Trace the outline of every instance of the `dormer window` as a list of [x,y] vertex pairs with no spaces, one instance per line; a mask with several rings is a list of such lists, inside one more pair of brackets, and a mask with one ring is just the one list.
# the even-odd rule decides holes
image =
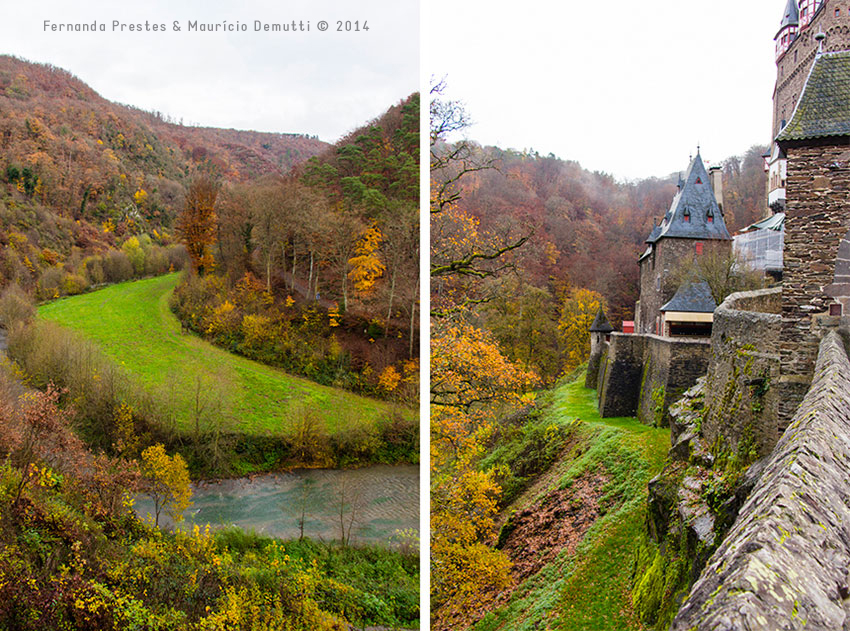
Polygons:
[[702,181],[700,177],[697,177],[696,182],[694,183],[698,184],[702,184]]
[[714,214],[712,209],[709,209],[707,213],[707,222],[709,223],[713,223],[714,219]]
[[689,208],[686,207],[683,213],[684,221],[689,222],[690,220],[690,212]]

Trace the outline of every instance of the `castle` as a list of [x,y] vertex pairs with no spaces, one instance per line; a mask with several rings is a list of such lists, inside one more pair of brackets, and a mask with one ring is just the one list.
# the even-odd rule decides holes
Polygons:
[[[647,529],[657,553],[640,576],[648,598],[669,599],[675,613],[670,631],[850,629],[850,285],[850,0],[788,0],[776,38],[777,83],[774,93],[773,145],[769,158],[768,200],[773,211],[785,211],[784,269],[781,287],[731,294],[714,310],[711,341],[673,337],[643,318],[651,318],[663,283],[650,284],[644,297],[644,275],[651,250],[641,260],[641,334],[611,333],[609,343],[597,336],[599,412],[636,410],[639,420],[671,426],[671,447],[664,471],[650,482]],[[717,495],[718,481],[729,485],[728,493]],[[686,572],[677,569],[684,558],[690,563]]]
[[[636,307],[635,329],[637,333],[665,335],[710,333],[710,328],[700,327],[706,321],[690,314],[706,313],[700,305],[698,310],[675,310],[678,319],[671,321],[665,308],[684,284],[677,272],[696,257],[710,254],[729,255],[732,238],[725,224],[722,209],[722,175],[720,166],[713,167],[707,173],[698,149],[696,156],[691,161],[684,177],[679,179],[677,192],[669,209],[660,224],[655,226],[646,241],[648,248],[639,259],[640,271],[640,299]],[[717,304],[712,304],[707,312],[712,312]]]
[[775,40],[776,70],[777,75],[773,98],[773,113],[771,141],[772,146],[768,159],[768,205],[775,210],[784,210],[786,201],[787,161],[785,151],[774,141],[790,119],[795,110],[818,51],[832,52],[850,49],[850,3],[837,0],[801,0],[798,6],[797,0],[788,0]]
[[[777,71],[773,116],[774,143],[769,164],[768,200],[773,210],[785,210],[784,276],[779,307],[781,318],[773,384],[777,397],[775,415],[779,434],[784,430],[809,388],[823,331],[837,327],[850,307],[850,0],[788,0],[775,40]],[[636,339],[625,340],[623,334],[612,334],[610,344],[596,344],[592,364],[599,365],[599,374],[589,381],[597,381],[600,412],[604,415],[636,414],[645,423],[654,419],[644,398],[663,391],[664,409],[690,385],[679,370],[647,369],[666,361],[657,353],[664,346],[663,357],[679,356],[706,371],[710,352],[682,336],[708,335],[715,305],[699,297],[699,291],[683,285],[677,269],[710,252],[729,253],[731,238],[723,219],[719,168],[707,172],[697,151],[663,221],[649,234],[647,251],[640,257],[640,299],[636,307]]]

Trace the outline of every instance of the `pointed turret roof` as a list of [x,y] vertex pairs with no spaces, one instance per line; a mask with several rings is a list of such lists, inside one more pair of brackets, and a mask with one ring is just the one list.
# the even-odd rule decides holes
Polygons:
[[779,32],[780,32],[787,27],[792,26],[799,26],[799,9],[796,0],[788,0],[780,27]]
[[591,332],[611,333],[614,329],[608,321],[601,306],[600,307],[597,314],[589,330]]
[[721,211],[716,201],[706,169],[699,153],[692,160],[684,177],[683,182],[660,226],[660,231],[653,230],[650,236],[654,242],[667,237],[699,239],[732,240]]

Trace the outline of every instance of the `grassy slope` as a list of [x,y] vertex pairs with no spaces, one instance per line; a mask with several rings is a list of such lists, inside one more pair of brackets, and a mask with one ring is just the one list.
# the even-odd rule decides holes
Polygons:
[[631,610],[630,594],[633,557],[643,529],[648,480],[660,471],[669,448],[669,430],[650,428],[631,418],[600,418],[596,406],[596,392],[585,388],[583,373],[576,381],[560,387],[554,393],[554,403],[546,413],[549,421],[563,426],[578,422],[583,448],[577,457],[574,451],[555,464],[548,474],[548,488],[536,485],[509,508],[519,511],[532,504],[549,490],[567,486],[584,472],[604,467],[613,478],[604,491],[607,496],[618,499],[612,508],[591,527],[573,557],[564,553],[517,588],[506,606],[489,614],[474,627],[477,631],[549,629],[610,631],[642,628]]
[[179,322],[169,309],[168,299],[178,280],[178,273],[164,276],[114,285],[95,292],[55,301],[39,308],[39,316],[75,330],[102,347],[108,355],[141,381],[146,388],[162,388],[174,394],[184,429],[188,429],[196,386],[200,384],[206,398],[221,399],[224,408],[234,420],[236,432],[277,434],[286,432],[289,418],[303,408],[316,410],[321,416],[329,433],[364,424],[370,424],[388,415],[391,409],[388,404],[322,385],[229,353],[190,335],[182,334]]

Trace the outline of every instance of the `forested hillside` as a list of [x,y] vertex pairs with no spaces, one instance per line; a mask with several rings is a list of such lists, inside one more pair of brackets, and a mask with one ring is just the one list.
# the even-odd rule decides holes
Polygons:
[[[587,171],[574,161],[463,142],[463,160],[453,160],[442,172],[441,178],[450,180],[463,173],[451,187],[457,199],[434,223],[432,243],[437,263],[455,247],[451,244],[475,238],[490,243],[494,250],[524,238],[523,245],[500,259],[517,273],[490,279],[472,291],[476,300],[487,299],[480,311],[489,329],[495,333],[509,357],[524,362],[548,380],[584,361],[584,350],[571,357],[571,353],[586,346],[586,332],[600,303],[605,305],[612,324],[618,328],[622,320],[632,320],[639,291],[637,260],[646,247],[645,239],[666,212],[674,194],[679,174],[630,182],[619,181],[608,174]],[[764,216],[766,176],[761,155],[765,148],[755,145],[744,154],[716,162],[723,165],[724,211],[727,224],[733,233]],[[438,155],[453,155],[459,145],[437,144]],[[439,279],[434,285],[438,301],[447,295],[448,287]]]
[[220,345],[323,383],[344,387],[367,394],[415,403],[417,390],[419,270],[418,157],[419,94],[414,94],[339,142],[334,147],[302,164],[288,177],[268,176],[251,183],[206,183],[214,199],[215,219],[186,215],[182,218],[205,234],[188,244],[197,271],[175,294],[174,309],[187,325]]
[[276,134],[183,126],[151,112],[109,102],[68,72],[49,65],[31,63],[9,56],[0,56],[0,247],[0,285],[12,280],[31,288],[44,268],[66,261],[76,249],[86,254],[119,245],[126,236],[148,233],[159,244],[169,243],[175,218],[183,203],[184,186],[191,173],[202,163],[229,180],[246,181],[268,174],[281,174],[328,147],[327,143],[299,134]]

